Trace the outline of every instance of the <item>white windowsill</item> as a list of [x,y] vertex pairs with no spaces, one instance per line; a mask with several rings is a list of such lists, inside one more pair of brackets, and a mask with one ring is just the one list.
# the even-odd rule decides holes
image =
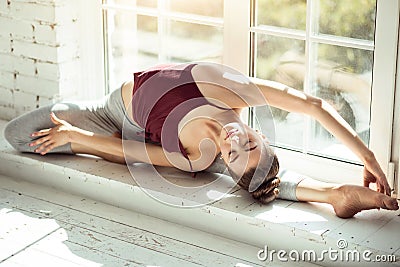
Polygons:
[[[377,211],[364,211],[352,219],[341,219],[335,216],[331,207],[327,205],[312,203],[302,203],[278,200],[268,205],[260,205],[253,200],[248,193],[242,190],[232,191],[232,196],[200,208],[175,208],[156,201],[149,197],[134,183],[126,166],[112,163],[91,157],[87,157],[63,155],[54,155],[42,156],[15,152],[1,137],[0,148],[0,174],[16,178],[36,184],[41,184],[76,195],[112,205],[121,208],[165,220],[251,245],[261,249],[266,245],[274,249],[298,250],[311,249],[321,251],[330,247],[336,249],[336,243],[338,239],[343,238],[347,240],[349,248],[361,251],[369,249],[375,254],[394,254],[400,257],[400,231],[399,233],[400,219],[399,212]],[[327,262],[323,265],[338,265],[338,262]],[[253,264],[261,264],[254,255]],[[1,132],[4,126],[4,121],[0,126]]]

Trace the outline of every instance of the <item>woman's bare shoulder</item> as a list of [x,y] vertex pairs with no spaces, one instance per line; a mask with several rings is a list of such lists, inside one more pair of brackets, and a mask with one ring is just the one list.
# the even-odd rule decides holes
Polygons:
[[192,76],[203,96],[209,99],[212,99],[217,102],[223,103],[225,107],[234,108],[241,108],[261,105],[265,105],[266,101],[263,94],[255,84],[251,82],[249,78],[243,74],[229,67],[217,64],[199,64],[192,68]]

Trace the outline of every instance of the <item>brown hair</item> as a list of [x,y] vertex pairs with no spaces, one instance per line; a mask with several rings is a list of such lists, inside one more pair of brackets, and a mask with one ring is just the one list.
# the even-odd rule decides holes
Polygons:
[[[276,176],[279,171],[279,161],[275,153],[271,152],[274,154],[267,156],[272,157],[272,163],[267,170],[261,170],[261,175],[263,175],[261,184],[253,191],[249,193],[257,200],[264,204],[272,201],[279,192],[278,186],[280,181]],[[240,177],[236,174],[228,167],[228,170],[230,174],[235,181],[238,181],[237,184],[249,192],[249,187],[251,182],[255,177],[256,172],[261,168],[259,164],[259,166],[251,168],[247,171]]]

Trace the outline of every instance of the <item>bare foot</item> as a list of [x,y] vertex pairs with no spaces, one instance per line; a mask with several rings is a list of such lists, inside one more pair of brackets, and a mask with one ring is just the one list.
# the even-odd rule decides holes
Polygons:
[[381,208],[391,210],[398,210],[399,206],[396,199],[390,197],[381,193],[377,192],[365,187],[353,185],[341,185],[333,189],[337,192],[331,202],[337,216],[343,218],[351,218],[357,213],[363,210],[373,209],[375,208],[379,209]]

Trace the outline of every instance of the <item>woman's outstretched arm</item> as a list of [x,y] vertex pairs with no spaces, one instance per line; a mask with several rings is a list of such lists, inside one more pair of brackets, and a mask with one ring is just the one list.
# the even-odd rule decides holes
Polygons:
[[170,153],[166,152],[159,146],[138,141],[130,140],[124,140],[110,136],[101,135],[75,127],[65,121],[58,118],[52,112],[51,119],[55,125],[55,127],[32,133],[32,136],[39,137],[29,145],[39,147],[34,151],[43,155],[56,147],[67,143],[71,143],[72,148],[75,153],[86,153],[102,157],[109,160],[122,163],[126,157],[127,162],[141,162],[161,166],[175,167],[187,171],[191,170],[188,161],[179,153]]
[[251,79],[258,86],[265,97],[269,105],[291,112],[297,112],[312,116],[314,118],[332,134],[345,145],[351,149],[360,159],[365,164],[364,175],[364,186],[368,187],[370,183],[376,182],[378,191],[390,195],[391,190],[386,178],[374,155],[357,135],[355,131],[351,127],[337,112],[332,106],[325,101],[321,99],[307,94],[279,83],[257,79]]

